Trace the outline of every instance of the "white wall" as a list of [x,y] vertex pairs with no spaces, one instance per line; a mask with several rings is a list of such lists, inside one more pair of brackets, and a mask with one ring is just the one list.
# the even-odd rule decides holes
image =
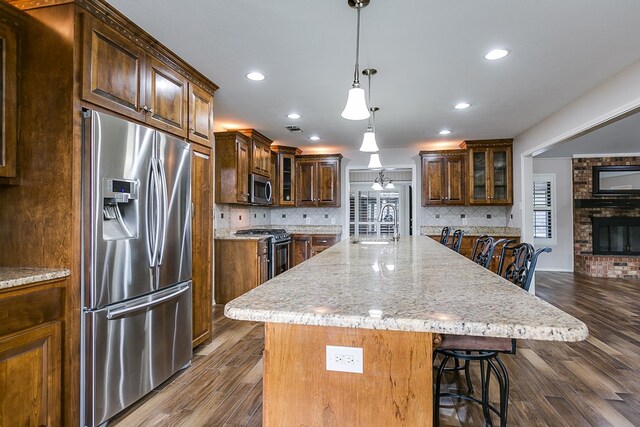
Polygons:
[[[536,270],[553,271],[573,271],[573,222],[572,169],[571,158],[533,158],[533,174],[555,174],[555,189],[556,223],[555,227],[557,244],[544,244],[552,249],[552,254],[541,253]],[[539,244],[535,243],[536,249]]]
[[[640,61],[638,61],[596,87],[515,138],[513,158],[514,162],[514,206],[512,211],[513,217],[509,225],[522,228],[522,237],[524,241],[532,241],[532,197],[529,190],[533,171],[530,155],[554,144],[568,139],[595,127],[600,126],[614,118],[621,116],[640,107]],[[608,150],[603,146],[603,153]]]

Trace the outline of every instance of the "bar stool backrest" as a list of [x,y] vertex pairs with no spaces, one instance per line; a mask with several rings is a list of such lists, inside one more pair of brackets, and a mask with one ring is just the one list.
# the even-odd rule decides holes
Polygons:
[[472,259],[474,262],[488,269],[495,249],[494,238],[487,236],[481,236],[476,242]]
[[474,260],[476,256],[478,248],[478,247],[483,240],[489,237],[488,235],[483,235],[479,237],[474,244],[473,250],[472,252],[471,259]]
[[446,246],[448,242],[449,236],[451,231],[450,227],[444,227],[442,230],[440,239],[440,243]]
[[456,252],[460,252],[461,243],[464,236],[464,231],[460,229],[456,229],[453,234],[453,235],[451,243],[450,248]]
[[522,243],[514,246],[505,245],[502,251],[499,270],[501,272],[504,259],[508,256],[513,256],[513,261],[507,265],[504,271],[503,277],[528,292],[529,291],[539,255],[544,252],[551,253],[551,248],[546,247],[536,250],[530,243]]

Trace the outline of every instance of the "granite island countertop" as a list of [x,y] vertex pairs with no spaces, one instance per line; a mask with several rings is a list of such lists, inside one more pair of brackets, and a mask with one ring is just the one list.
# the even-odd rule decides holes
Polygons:
[[[365,245],[345,240],[232,301],[225,306],[225,315],[234,319],[267,322],[340,327],[410,331],[557,341],[579,341],[588,338],[588,329],[584,323],[529,293],[426,236],[402,237],[386,245]],[[370,310],[382,310],[382,317],[370,316]]]
[[18,267],[0,267],[0,289],[6,289],[39,282],[65,277],[70,275],[70,271],[66,269],[36,268]]

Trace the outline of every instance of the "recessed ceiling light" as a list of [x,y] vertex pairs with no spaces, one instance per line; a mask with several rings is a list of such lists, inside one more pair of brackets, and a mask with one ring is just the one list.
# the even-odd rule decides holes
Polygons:
[[460,102],[453,107],[456,109],[465,109],[470,107],[471,105],[471,104],[464,102]]
[[495,60],[503,58],[509,54],[509,51],[505,49],[494,49],[485,55],[485,59],[490,60]]
[[251,72],[247,74],[246,73],[246,77],[251,80],[256,81],[261,81],[265,79],[265,76],[262,74],[258,72]]
[[301,116],[299,114],[295,113],[292,113],[287,115],[287,117],[290,119],[299,119]]
[[316,141],[320,140],[320,137],[315,135],[308,138],[312,141]]
[[438,132],[440,133],[438,134],[443,135],[447,135],[452,133],[452,131],[450,130],[445,129]]

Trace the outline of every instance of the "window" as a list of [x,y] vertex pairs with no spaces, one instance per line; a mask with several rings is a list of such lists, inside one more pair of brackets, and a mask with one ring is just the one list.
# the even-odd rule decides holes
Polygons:
[[534,237],[538,243],[546,243],[548,244],[555,243],[556,236],[555,193],[555,174],[533,174],[533,217]]
[[[371,189],[371,185],[368,183],[364,185],[356,184],[352,185],[352,191],[350,197],[350,235],[371,236],[379,237],[386,234],[392,234],[394,221],[393,213],[393,209],[385,209],[382,222],[378,222],[378,218],[380,206],[389,203],[395,205],[397,209],[400,209],[400,195],[398,191],[377,191]],[[398,223],[400,228],[402,222],[399,215]]]

